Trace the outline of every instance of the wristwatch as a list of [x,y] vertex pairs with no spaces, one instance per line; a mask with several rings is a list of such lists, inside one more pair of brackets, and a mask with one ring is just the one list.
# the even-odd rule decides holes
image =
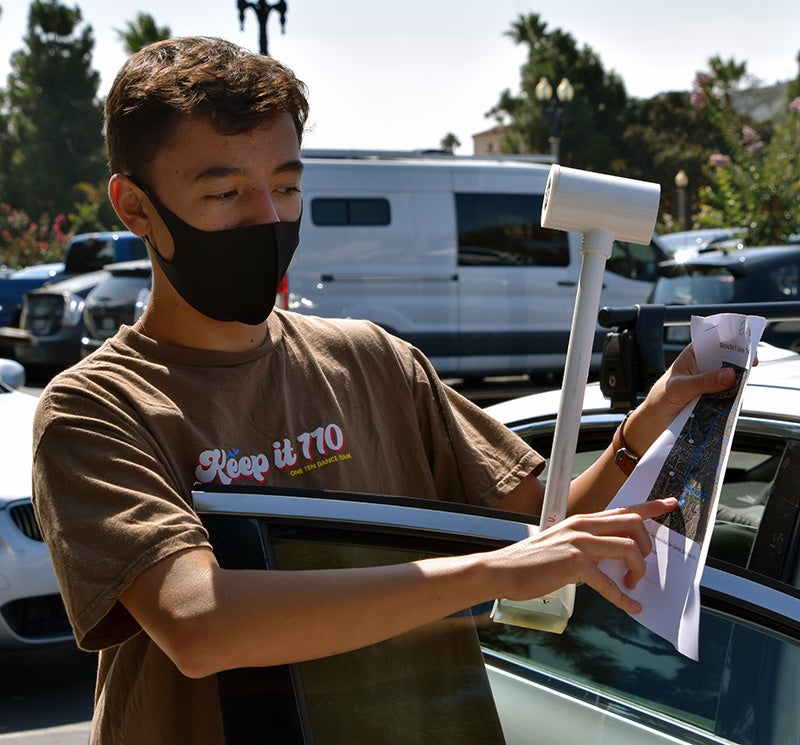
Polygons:
[[614,462],[617,466],[626,476],[630,476],[639,461],[640,457],[634,453],[628,448],[624,435],[624,428],[628,419],[633,412],[629,411],[614,433],[612,440],[612,447],[614,451]]

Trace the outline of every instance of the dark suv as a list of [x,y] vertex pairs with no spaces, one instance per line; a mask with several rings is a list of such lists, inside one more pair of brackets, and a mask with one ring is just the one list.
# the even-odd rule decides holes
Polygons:
[[[655,284],[649,302],[667,305],[730,305],[734,313],[742,303],[800,301],[800,245],[782,245],[728,250],[717,250],[697,255],[686,260],[665,262],[660,265],[661,276]],[[762,337],[766,343],[800,352],[800,328],[795,320],[770,322]],[[689,340],[689,326],[672,326],[665,330],[665,352],[679,351]]]
[[149,297],[151,282],[151,265],[148,259],[111,264],[105,267],[107,275],[87,296],[83,312],[84,334],[81,343],[81,355],[85,356],[97,348],[107,339],[113,336],[123,324],[130,325],[139,317]]

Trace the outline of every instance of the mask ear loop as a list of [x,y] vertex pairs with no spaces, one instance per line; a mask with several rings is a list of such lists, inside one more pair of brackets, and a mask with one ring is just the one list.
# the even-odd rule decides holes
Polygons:
[[[124,174],[147,198],[156,212],[160,214],[154,203],[153,198],[148,190],[137,177],[135,177],[131,174]],[[157,248],[154,242],[149,235],[141,237],[147,248],[156,253],[160,257],[162,261],[168,262],[167,261]]]

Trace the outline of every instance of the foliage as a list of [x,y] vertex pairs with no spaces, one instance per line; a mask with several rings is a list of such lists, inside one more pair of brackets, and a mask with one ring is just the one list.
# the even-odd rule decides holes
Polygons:
[[619,154],[627,97],[623,83],[615,73],[605,71],[599,58],[587,45],[579,49],[574,38],[559,29],[550,32],[536,13],[518,17],[507,35],[517,43],[528,46],[528,59],[521,69],[521,91],[518,96],[505,89],[497,105],[488,113],[501,122],[508,119],[509,135],[503,146],[507,152],[547,152],[551,128],[547,112],[535,97],[535,87],[544,76],[554,85],[563,78],[568,78],[574,89],[574,97],[560,121],[560,160],[563,164],[590,170],[606,171]]
[[118,39],[122,42],[127,54],[133,54],[150,43],[171,38],[171,29],[167,26],[159,27],[152,16],[146,13],[140,12],[133,21],[128,21],[124,29],[115,29]]
[[745,70],[745,64],[725,63],[717,57],[710,59],[710,73],[697,74],[691,100],[718,129],[724,139],[725,151],[712,155],[709,161],[710,184],[700,190],[700,208],[697,220],[701,227],[742,226],[749,230],[748,242],[754,245],[766,245],[785,242],[800,227],[800,98],[795,98],[787,107],[787,114],[772,133],[761,126],[757,129],[734,110],[731,94]]
[[626,177],[659,183],[661,187],[661,224],[666,230],[682,230],[690,226],[678,222],[677,188],[675,184],[676,174],[682,169],[687,176],[690,188],[685,191],[687,199],[686,215],[692,215],[696,208],[694,196],[701,186],[708,183],[706,165],[711,154],[718,151],[725,144],[721,134],[708,120],[704,113],[690,105],[690,95],[686,92],[670,92],[661,94],[649,100],[629,102],[626,125],[622,139],[622,151],[619,161],[611,164],[610,172]]
[[447,152],[452,153],[462,144],[456,135],[452,133],[448,133],[440,142],[441,149]]
[[30,7],[24,50],[16,51],[11,58],[11,72],[4,98],[4,117],[0,124],[0,197],[32,214],[66,212],[73,206],[75,185],[81,182],[95,183],[104,175],[101,108],[97,98],[99,74],[91,69],[94,40],[90,26],[79,29],[81,14],[79,9],[63,6],[56,0],[34,0]]
[[63,261],[66,245],[73,233],[67,229],[67,218],[61,213],[52,218],[45,212],[35,222],[23,211],[14,209],[8,204],[0,203],[0,265],[5,265],[14,270],[35,264]]
[[73,233],[77,233],[124,229],[120,222],[108,197],[106,179],[96,184],[82,183],[76,186],[76,191],[79,196],[73,208],[68,215],[69,224]]

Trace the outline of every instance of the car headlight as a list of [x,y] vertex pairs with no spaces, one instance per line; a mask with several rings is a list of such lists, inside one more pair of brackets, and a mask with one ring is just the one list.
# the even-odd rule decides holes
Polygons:
[[64,306],[62,313],[62,328],[73,328],[79,325],[82,321],[82,316],[85,303],[83,298],[67,293],[63,294]]

